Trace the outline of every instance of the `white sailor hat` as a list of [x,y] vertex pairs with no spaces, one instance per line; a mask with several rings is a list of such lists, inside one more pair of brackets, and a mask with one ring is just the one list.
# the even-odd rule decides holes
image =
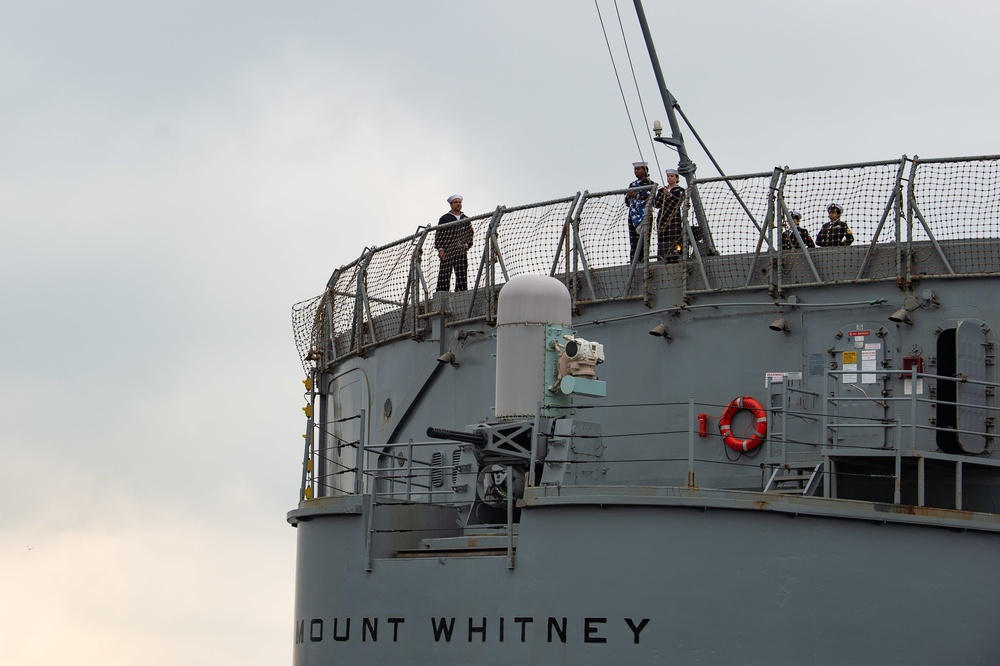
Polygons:
[[648,169],[648,163],[644,161],[639,161],[631,163],[633,164],[631,165],[635,168],[643,167]]
[[790,210],[792,211],[789,211],[791,217],[797,219],[801,219],[801,214],[799,211],[795,210]]
[[678,176],[680,175],[678,170],[676,169],[671,168],[665,170],[665,174],[668,175],[674,175]]
[[464,200],[463,196],[459,194],[453,194],[447,198],[447,202],[450,204],[457,199],[458,200]]
[[839,214],[843,213],[843,207],[836,203],[832,203],[827,206],[827,211],[835,211]]

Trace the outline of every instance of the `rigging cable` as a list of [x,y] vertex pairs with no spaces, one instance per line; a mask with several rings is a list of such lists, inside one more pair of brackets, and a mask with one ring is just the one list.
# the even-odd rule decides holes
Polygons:
[[633,135],[639,154],[640,159],[643,160],[642,151],[629,110],[628,105],[611,49],[610,43],[601,13],[598,0],[594,0],[600,22],[615,74],[616,79],[626,112]]
[[[649,130],[650,124],[646,115],[639,86],[627,41],[625,36],[623,24],[618,6],[618,0],[615,0],[615,8],[626,54],[628,58],[629,64],[639,103],[648,140],[650,144],[656,166],[657,173],[662,175],[653,140]],[[647,178],[649,176],[647,168]]]

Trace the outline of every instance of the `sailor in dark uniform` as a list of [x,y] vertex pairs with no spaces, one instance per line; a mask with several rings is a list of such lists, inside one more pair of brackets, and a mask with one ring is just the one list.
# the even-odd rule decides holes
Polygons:
[[[791,220],[801,239],[805,247],[814,248],[815,244],[812,239],[807,229],[800,225],[801,215],[798,211],[793,211],[790,211]],[[782,250],[798,249],[799,245],[796,240],[794,231],[790,226],[782,232],[781,242],[782,241]]]
[[[630,260],[634,259],[639,239],[639,227],[645,219],[647,204],[649,200],[649,191],[625,193],[625,199],[628,210],[628,226],[630,246]],[[646,162],[633,162],[635,180],[629,184],[629,189],[657,184],[648,177],[648,166]]]
[[683,228],[681,217],[681,209],[685,194],[685,189],[679,185],[679,172],[675,169],[666,169],[666,185],[657,192],[654,204],[660,210],[657,219],[658,253],[657,258],[662,261],[677,262],[683,244],[682,240]]
[[854,236],[847,224],[839,218],[843,212],[843,208],[839,205],[835,203],[831,203],[827,208],[829,218],[829,222],[824,223],[821,229],[817,234],[816,239],[816,244],[821,247],[842,246],[848,246],[852,244],[854,240]]
[[[467,290],[467,250],[473,245],[474,233],[471,223],[467,221],[462,224],[457,224],[435,231],[434,247],[437,249],[440,262],[436,291],[449,291],[451,272],[455,272],[455,292]],[[447,198],[452,210],[440,217],[438,225],[442,225],[460,220],[466,220],[467,216],[461,211],[463,199],[461,195],[456,194]]]

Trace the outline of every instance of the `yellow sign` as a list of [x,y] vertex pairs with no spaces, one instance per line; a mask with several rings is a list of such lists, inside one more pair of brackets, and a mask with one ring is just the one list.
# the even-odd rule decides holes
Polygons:
[[842,357],[842,364],[855,364],[858,362],[857,353],[856,351],[844,351]]

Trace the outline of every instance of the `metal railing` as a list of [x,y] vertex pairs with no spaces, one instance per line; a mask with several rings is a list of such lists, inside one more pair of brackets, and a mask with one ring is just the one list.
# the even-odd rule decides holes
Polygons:
[[[367,487],[371,497],[371,508],[367,515],[366,538],[366,570],[371,571],[373,564],[373,540],[378,532],[376,514],[380,506],[407,504],[427,504],[456,508],[471,505],[470,496],[475,498],[478,471],[459,463],[455,456],[445,460],[440,441],[417,442],[409,440],[403,444],[364,447],[364,451],[378,457],[379,463],[375,468],[357,472],[368,479],[368,483],[358,482],[362,488]],[[515,569],[515,495],[513,489],[513,474],[510,465],[506,465],[507,492],[505,532],[508,569]],[[431,448],[438,449],[425,459],[420,455]],[[452,485],[444,482],[449,475],[452,479]],[[437,535],[432,531],[427,536],[432,537]]]
[[[791,462],[789,450],[808,457],[811,450],[813,460],[822,460],[824,464],[824,497],[836,497],[832,460],[839,458],[892,458],[894,462],[893,481],[893,504],[901,504],[904,459],[915,459],[917,468],[917,506],[925,506],[925,461],[933,460],[954,465],[955,509],[962,510],[962,478],[964,466],[969,465],[1000,470],[1000,462],[974,453],[942,453],[930,437],[940,433],[984,438],[988,445],[997,435],[994,427],[999,408],[995,405],[941,399],[933,394],[930,382],[951,382],[985,387],[987,395],[997,396],[1000,383],[918,372],[916,368],[905,370],[879,369],[876,374],[888,387],[894,378],[903,381],[904,395],[894,395],[892,390],[880,392],[877,396],[839,396],[835,388],[845,375],[857,375],[855,370],[826,370],[827,393],[825,397],[797,387],[786,381],[781,384],[779,404],[772,411],[772,420],[780,426],[769,432],[769,464],[778,466]],[[959,422],[943,426],[931,415],[943,407],[951,407],[982,416],[983,429],[960,427]],[[806,419],[817,422],[821,436],[814,441],[791,441],[788,437],[788,418]],[[821,401],[821,409],[790,409],[795,395],[808,396]],[[844,414],[851,405],[872,404],[881,416]],[[871,444],[881,438],[881,445]]]
[[[772,172],[694,181],[688,195],[697,192],[702,204],[696,217],[685,203],[680,263],[686,270],[661,270],[650,260],[658,255],[655,206],[648,204],[639,253],[630,258],[626,194],[637,190],[622,189],[576,195],[518,207],[503,207],[467,219],[474,229],[474,245],[468,252],[469,291],[436,301],[435,278],[442,264],[432,243],[441,226],[420,226],[416,233],[385,246],[365,249],[360,258],[334,271],[323,294],[293,307],[293,328],[304,367],[323,359],[325,364],[399,337],[424,335],[428,315],[443,314],[453,322],[474,319],[494,320],[498,290],[512,276],[543,273],[564,281],[575,305],[606,301],[648,299],[656,288],[676,286],[686,294],[760,289],[776,295],[789,288],[845,282],[892,281],[904,286],[919,278],[1000,274],[1000,245],[982,239],[1000,240],[1000,156],[923,160],[903,157],[899,160],[840,165],[813,169],[776,168]],[[831,201],[841,205],[855,239],[854,246],[833,248],[785,247],[780,238],[793,210],[800,212],[803,226],[816,236]],[[646,189],[652,203],[656,187]]]
[[[435,458],[435,452],[444,450],[441,441],[407,441],[382,444],[364,444],[360,441],[328,443],[325,451],[314,436],[306,436],[300,499],[347,494],[370,494],[388,502],[425,503],[458,507],[474,497],[477,472],[469,462],[460,464],[457,458]],[[697,486],[697,465],[729,467],[733,460],[716,460],[714,455],[699,449],[706,437],[722,444],[722,437],[716,429],[706,433],[700,430],[698,415],[708,410],[718,416],[726,406],[697,403],[691,398],[687,402],[653,403],[642,405],[613,405],[577,406],[578,410],[647,410],[667,419],[650,432],[605,432],[605,439],[633,438],[643,442],[661,441],[668,446],[660,460],[664,467],[656,473],[663,475],[663,485]],[[553,437],[537,430],[533,430],[531,459],[529,466],[532,470],[539,461],[539,438]],[[640,463],[646,472],[653,460],[624,458],[604,461],[608,465],[626,465]],[[346,448],[360,452],[345,464],[333,451]],[[525,479],[526,486],[539,485],[541,481],[530,472]],[[361,414],[338,419],[345,421],[365,418],[363,409]],[[748,459],[742,463],[748,468],[756,471],[757,465]],[[683,418],[684,426],[674,430],[675,418]],[[320,428],[321,424],[310,424],[313,430]],[[573,460],[560,460],[560,463],[573,464]],[[738,473],[745,476],[749,473],[744,469]],[[468,448],[463,443],[457,448]]]
[[[715,428],[705,431],[698,416],[708,411],[714,421],[724,406],[694,402],[579,407],[602,410],[650,408],[670,415],[664,429],[647,432],[604,432],[603,437],[610,440],[624,437],[665,443],[658,460],[633,460],[627,456],[603,461],[604,466],[635,465],[646,475],[652,462],[663,463],[661,484],[698,488],[699,470],[715,476],[723,464],[733,484],[715,486],[741,488],[759,469],[763,474],[785,464],[807,459],[823,466],[823,496],[838,498],[835,461],[892,459],[892,471],[883,473],[893,484],[893,504],[901,505],[905,460],[916,468],[916,506],[926,506],[926,466],[929,461],[953,467],[954,509],[963,510],[963,476],[968,466],[994,474],[1000,471],[1000,461],[973,454],[943,453],[934,445],[933,434],[941,431],[994,439],[997,406],[940,399],[932,393],[930,382],[960,382],[984,387],[988,396],[996,396],[1000,383],[918,372],[914,369],[877,371],[882,381],[903,383],[903,396],[887,391],[871,397],[846,396],[829,389],[825,395],[801,389],[785,378],[776,394],[781,399],[768,410],[769,431],[763,448],[744,457],[729,452]],[[459,508],[475,502],[478,468],[453,453],[468,445],[458,444],[450,456],[440,441],[409,441],[378,445],[363,445],[361,441],[343,444],[357,447],[356,465],[333,467],[319,463],[328,453],[319,450],[312,438],[307,436],[301,499],[339,494],[369,495],[372,509],[367,514],[366,567],[372,564],[372,540],[379,532],[375,518],[380,506],[407,504]],[[983,429],[938,424],[926,417],[945,405],[982,414]],[[508,485],[506,525],[509,566],[514,567],[515,506],[513,489]],[[806,438],[794,440],[788,436],[788,421],[792,418],[809,421]],[[857,402],[877,405],[880,417],[841,413]],[[857,439],[865,431],[885,434],[881,445],[866,445]],[[836,384],[853,371],[826,370],[826,382]],[[793,395],[807,396],[814,401],[811,407],[791,408]],[[542,484],[529,473],[525,480],[527,485]],[[705,449],[701,443],[707,436],[713,443],[712,449]],[[537,457],[536,444],[532,446],[532,468]],[[728,454],[724,460],[718,457],[718,446]],[[508,465],[508,484],[514,478]],[[438,536],[431,528],[425,536]],[[940,493],[942,479],[934,484]],[[369,459],[378,461],[370,466],[364,462]]]

